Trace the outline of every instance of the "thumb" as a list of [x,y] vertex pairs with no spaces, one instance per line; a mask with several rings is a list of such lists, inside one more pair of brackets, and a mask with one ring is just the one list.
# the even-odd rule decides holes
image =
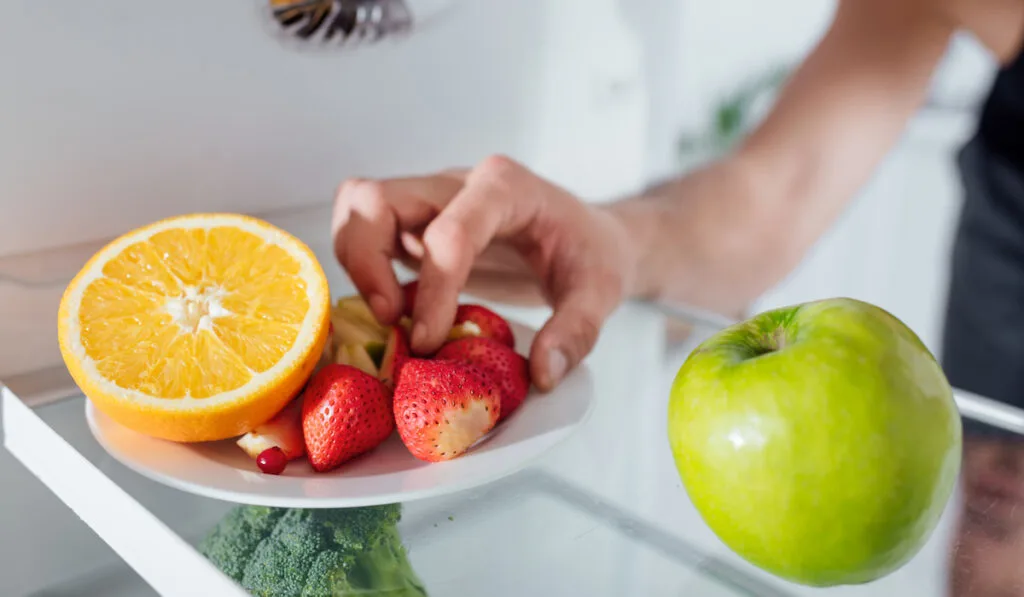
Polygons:
[[538,333],[531,348],[530,360],[531,374],[534,382],[541,391],[547,392],[554,388],[566,374],[579,364],[591,351],[596,343],[602,326],[610,311],[599,291],[593,288],[582,287],[572,291],[556,303],[553,314]]

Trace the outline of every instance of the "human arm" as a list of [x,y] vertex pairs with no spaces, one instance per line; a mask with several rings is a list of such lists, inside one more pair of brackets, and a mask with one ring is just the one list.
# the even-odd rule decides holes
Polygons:
[[735,315],[789,272],[840,213],[896,141],[911,116],[923,102],[933,73],[956,26],[934,3],[917,1],[858,0],[841,2],[826,34],[790,79],[767,117],[734,153],[705,168],[632,199],[609,207],[638,244],[637,282],[632,294],[653,300],[686,303]]

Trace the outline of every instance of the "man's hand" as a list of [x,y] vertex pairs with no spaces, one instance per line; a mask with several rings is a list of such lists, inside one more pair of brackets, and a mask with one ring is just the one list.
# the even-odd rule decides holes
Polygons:
[[538,387],[547,391],[592,350],[604,321],[629,292],[635,264],[632,243],[619,221],[604,211],[584,203],[508,158],[490,157],[471,170],[444,172],[430,176],[382,180],[349,180],[341,185],[336,199],[332,228],[336,255],[379,320],[390,324],[401,314],[403,297],[391,263],[398,258],[420,272],[411,339],[414,352],[429,353],[440,346],[453,322],[459,293],[475,284],[500,284],[512,291],[538,291],[553,308],[553,314],[540,331],[530,351],[531,373]]

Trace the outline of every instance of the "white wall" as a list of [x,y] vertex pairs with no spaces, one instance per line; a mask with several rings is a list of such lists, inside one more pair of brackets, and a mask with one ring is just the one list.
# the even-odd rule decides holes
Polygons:
[[346,176],[400,174],[470,163],[492,152],[506,152],[588,191],[610,192],[632,181],[633,145],[642,139],[642,111],[628,108],[636,94],[606,95],[608,85],[631,79],[636,69],[635,50],[616,19],[614,2],[459,2],[455,13],[405,42],[364,49],[355,53],[303,52],[277,42],[251,1],[152,3],[112,0],[99,7],[80,3],[56,6],[19,1],[0,25],[5,93],[0,94],[0,206],[9,228],[0,239],[0,255],[103,237],[158,216],[189,210],[232,209],[256,210],[331,200],[334,187]]

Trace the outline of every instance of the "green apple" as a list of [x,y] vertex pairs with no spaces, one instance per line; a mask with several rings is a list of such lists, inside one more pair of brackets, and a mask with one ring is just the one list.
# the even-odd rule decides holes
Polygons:
[[882,308],[856,300],[836,298],[768,311],[719,332],[696,348],[682,365],[671,387],[667,429],[676,466],[687,492],[703,519],[721,540],[744,559],[777,576],[803,585],[824,586],[867,583],[893,572],[913,557],[931,535],[948,501],[960,470],[961,423],[948,381],[932,354],[909,328]]

